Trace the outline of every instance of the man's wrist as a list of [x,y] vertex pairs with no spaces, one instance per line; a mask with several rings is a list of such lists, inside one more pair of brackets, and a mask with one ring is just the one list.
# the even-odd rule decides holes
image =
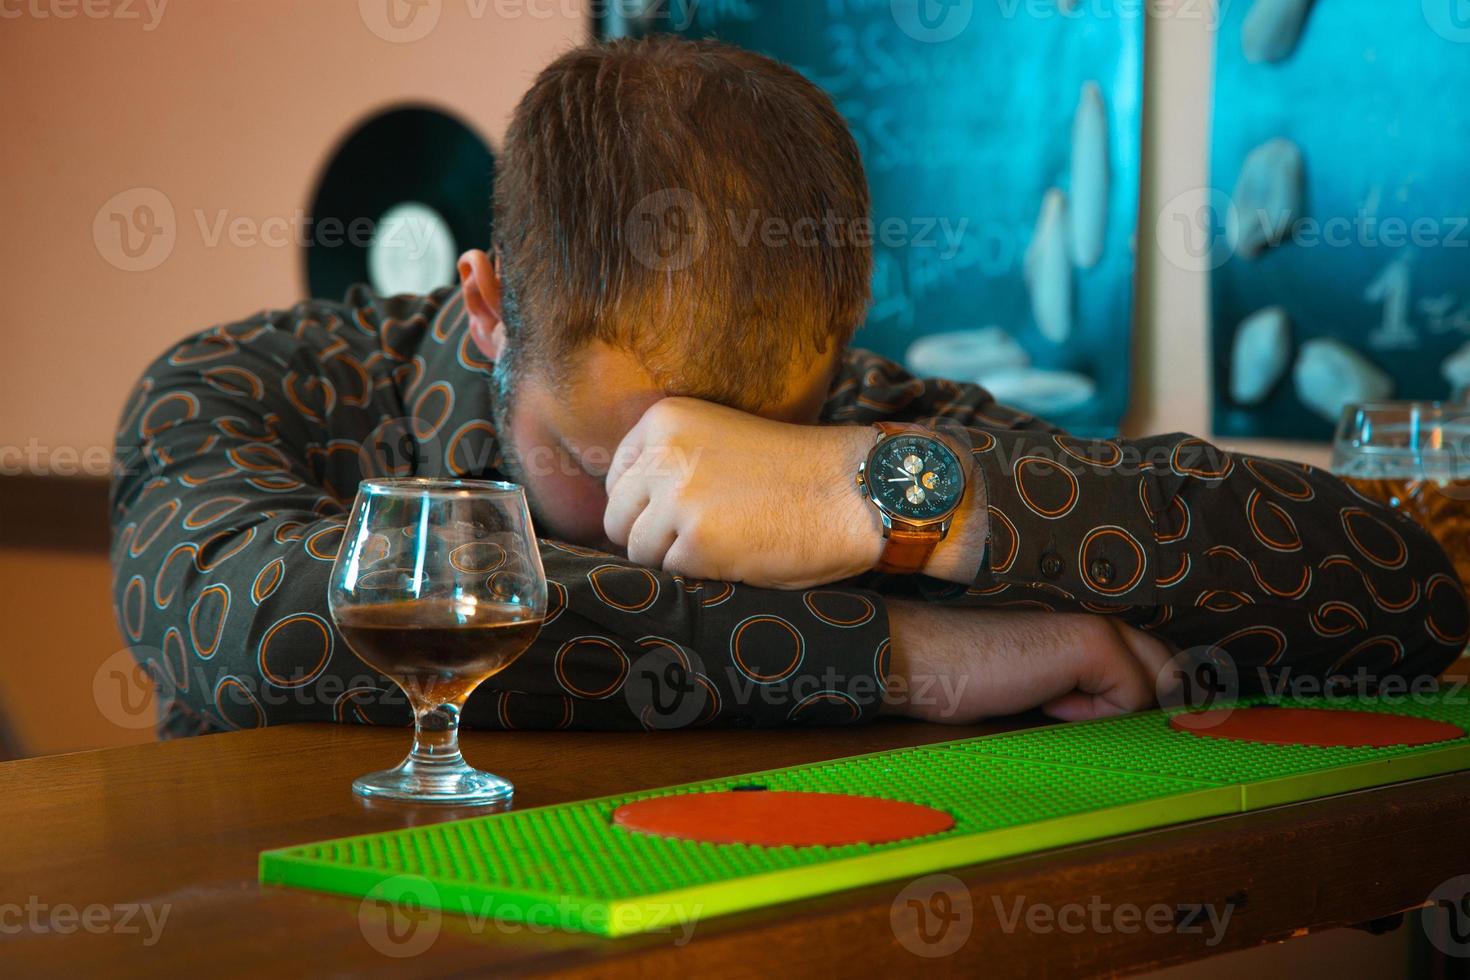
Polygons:
[[877,440],[877,430],[869,426],[844,425],[827,427],[833,442],[833,466],[828,476],[837,492],[832,512],[817,517],[826,525],[830,519],[835,538],[840,541],[843,553],[849,555],[854,575],[870,571],[879,563],[884,547],[883,525],[878,511],[863,493],[858,479],[859,471]]
[[924,571],[926,575],[946,581],[962,584],[973,584],[979,572],[989,533],[988,499],[984,480],[974,456],[967,452],[960,452],[960,460],[966,467],[966,491],[952,519],[949,532],[932,553]]
[[[914,428],[949,445],[966,471],[966,490],[950,522],[948,532],[935,546],[921,572],[932,577],[963,584],[972,583],[978,575],[988,536],[987,496],[984,481],[973,455],[939,433],[916,425]],[[863,570],[876,568],[884,555],[887,541],[878,509],[862,489],[856,477],[858,468],[883,434],[877,425],[858,429],[864,437],[850,439],[845,451],[851,453],[854,445],[861,453],[852,464],[849,479],[853,498],[861,502],[860,513],[844,522],[851,534],[855,553],[872,555],[871,563]]]

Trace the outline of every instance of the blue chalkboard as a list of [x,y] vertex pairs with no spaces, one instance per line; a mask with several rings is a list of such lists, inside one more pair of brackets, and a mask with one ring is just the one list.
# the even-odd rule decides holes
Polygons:
[[[1210,208],[1215,430],[1227,435],[1329,439],[1335,407],[1349,398],[1445,399],[1465,383],[1447,363],[1470,342],[1470,4],[1462,0],[1241,0],[1226,7],[1219,28]],[[1228,222],[1251,224],[1262,216],[1281,238],[1249,258],[1232,246]],[[1268,144],[1287,148],[1289,180],[1265,166],[1241,179],[1251,162],[1270,164]],[[1241,349],[1243,326],[1264,310],[1276,318]],[[1332,353],[1308,369],[1304,352]],[[1461,354],[1459,374],[1470,371]]]
[[[896,217],[904,233],[875,245],[874,304],[856,342],[923,371],[936,362],[957,366],[943,373],[985,383],[1028,408],[1084,433],[1114,431],[1127,404],[1139,172],[1143,17],[1126,3],[1102,5],[1062,0],[647,0],[612,4],[601,31],[610,36],[670,33],[715,38],[765,53],[794,66],[829,92],[855,133],[867,165],[877,223]],[[942,347],[908,357],[915,340],[956,331],[963,358]],[[1074,167],[1074,128],[1092,159]],[[1048,199],[1054,232],[1035,242]],[[1041,285],[1027,288],[1027,252]]]

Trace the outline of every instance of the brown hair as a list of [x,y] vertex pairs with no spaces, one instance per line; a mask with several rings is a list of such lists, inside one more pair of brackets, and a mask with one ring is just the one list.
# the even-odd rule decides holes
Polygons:
[[669,391],[754,409],[782,394],[792,366],[810,367],[821,353],[845,346],[867,310],[872,265],[871,238],[849,233],[868,219],[870,197],[857,145],[827,95],[794,70],[757,54],[713,42],[659,37],[584,46],[562,56],[543,71],[519,104],[508,132],[495,190],[495,237],[501,260],[506,324],[514,348],[553,368],[594,338],[634,353]]

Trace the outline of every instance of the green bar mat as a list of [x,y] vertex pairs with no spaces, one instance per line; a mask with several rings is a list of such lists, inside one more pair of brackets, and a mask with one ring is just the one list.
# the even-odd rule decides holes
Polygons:
[[[885,752],[640,792],[267,851],[260,855],[261,882],[431,906],[458,913],[567,928],[611,936],[668,928],[694,920],[1106,837],[1470,768],[1470,737],[1428,746],[1357,749],[1262,745],[1206,738],[1169,729],[1167,710],[1119,718],[1050,727]],[[755,784],[769,789],[855,794],[912,802],[945,810],[956,819],[953,829],[926,837],[876,845],[784,847],[707,843],[636,833],[611,825],[611,813],[623,803],[664,795],[724,790]],[[1282,706],[1380,710],[1444,720],[1470,731],[1470,707],[1458,697],[1433,701],[1281,700]]]
[[[1194,779],[1212,785],[1238,786],[1242,811],[1277,805],[1470,768],[1470,738],[1415,747],[1353,748],[1275,745],[1207,738],[1175,732],[1159,721],[1179,712],[1164,711],[1044,728],[929,746],[933,750],[969,752],[1094,769]],[[1470,733],[1470,691],[1457,691],[1453,695],[1382,700],[1355,698],[1314,699],[1260,697],[1239,701],[1240,706],[1262,705],[1381,712],[1447,721]]]

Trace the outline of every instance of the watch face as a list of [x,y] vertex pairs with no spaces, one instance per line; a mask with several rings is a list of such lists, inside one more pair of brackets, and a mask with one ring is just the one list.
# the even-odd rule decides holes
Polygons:
[[960,502],[965,486],[964,474],[956,455],[941,441],[920,436],[901,435],[882,440],[869,457],[865,478],[870,494],[884,509],[901,519],[918,523],[937,519],[950,512]]

